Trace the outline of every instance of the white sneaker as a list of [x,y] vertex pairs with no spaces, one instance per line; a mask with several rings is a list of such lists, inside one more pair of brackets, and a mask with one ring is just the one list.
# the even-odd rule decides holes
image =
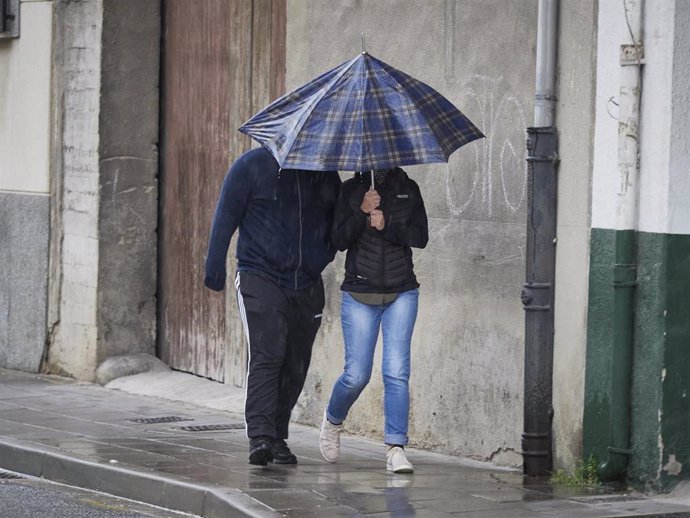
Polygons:
[[324,414],[320,431],[319,443],[321,454],[325,460],[331,463],[335,463],[337,460],[339,455],[340,441],[340,435],[343,428],[342,424],[338,425],[335,425],[329,422],[326,416],[326,411]]
[[396,473],[412,473],[414,470],[413,466],[406,457],[404,449],[398,446],[394,446],[389,449],[387,455],[387,470]]

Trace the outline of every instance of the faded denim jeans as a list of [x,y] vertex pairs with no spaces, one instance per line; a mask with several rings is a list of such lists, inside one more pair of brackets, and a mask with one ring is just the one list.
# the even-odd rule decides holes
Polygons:
[[395,301],[382,305],[369,305],[358,302],[347,292],[342,293],[341,318],[345,349],[345,364],[344,371],[334,386],[327,410],[327,416],[330,421],[337,424],[345,420],[350,409],[370,380],[372,371],[375,348],[380,327],[383,335],[383,347],[382,370],[384,389],[384,413],[385,417],[384,440],[386,444],[404,445],[408,443],[409,392],[410,360],[410,345],[417,314],[419,289],[412,289],[399,294]]

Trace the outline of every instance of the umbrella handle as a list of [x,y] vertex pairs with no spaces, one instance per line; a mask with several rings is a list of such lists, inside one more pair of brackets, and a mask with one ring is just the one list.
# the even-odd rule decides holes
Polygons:
[[375,188],[374,185],[374,170],[372,170],[370,171],[371,177],[371,189],[373,190]]

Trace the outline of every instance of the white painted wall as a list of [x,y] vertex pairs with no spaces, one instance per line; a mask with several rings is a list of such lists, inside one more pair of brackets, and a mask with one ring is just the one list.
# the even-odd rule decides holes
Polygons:
[[[675,7],[672,83],[672,91],[671,96],[672,110],[670,134],[669,138],[671,147],[669,170],[669,211],[667,232],[674,234],[690,234],[690,47],[690,35],[688,29],[690,25],[690,2],[682,0],[676,0]],[[667,98],[662,98],[660,104],[666,102]]]
[[[640,161],[637,229],[644,232],[690,234],[690,184],[687,173],[690,160],[686,142],[689,94],[688,61],[690,57],[690,50],[684,22],[688,16],[689,3],[683,0],[656,1],[648,0],[644,3],[643,36],[645,63],[643,69],[640,127]],[[592,228],[614,229],[616,225],[616,206],[619,183],[617,148],[618,135],[617,108],[608,99],[618,97],[620,80],[619,49],[621,44],[630,42],[622,1],[602,0],[599,9],[599,37],[597,53],[597,90],[592,197]]]
[[671,150],[672,91],[674,87],[672,80],[674,53],[674,15],[675,7],[687,2],[647,0],[644,5],[643,32],[643,41],[645,49],[645,64],[643,68],[640,122],[640,163],[638,219],[638,230],[645,232],[666,233],[670,231],[669,224],[669,216],[671,188],[669,174]]
[[50,108],[52,29],[53,1],[22,1],[21,6],[21,37],[17,39],[0,40],[0,190],[47,194],[49,190]]
[[598,31],[596,63],[596,106],[594,152],[592,191],[592,228],[615,228],[616,216],[616,195],[618,191],[618,158],[617,154],[618,134],[617,108],[614,103],[618,98],[620,86],[619,59],[619,47],[624,42],[629,42],[630,37],[625,24],[623,2],[615,0],[601,0],[599,4]]

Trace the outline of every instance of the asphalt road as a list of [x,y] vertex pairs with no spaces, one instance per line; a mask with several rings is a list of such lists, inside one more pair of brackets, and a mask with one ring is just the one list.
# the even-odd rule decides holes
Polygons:
[[[193,517],[193,515],[178,513],[137,502],[121,499],[105,494],[52,483],[40,479],[30,478],[12,479],[0,478],[0,517],[5,518],[174,518]],[[0,477],[11,476],[8,472],[0,471]]]

